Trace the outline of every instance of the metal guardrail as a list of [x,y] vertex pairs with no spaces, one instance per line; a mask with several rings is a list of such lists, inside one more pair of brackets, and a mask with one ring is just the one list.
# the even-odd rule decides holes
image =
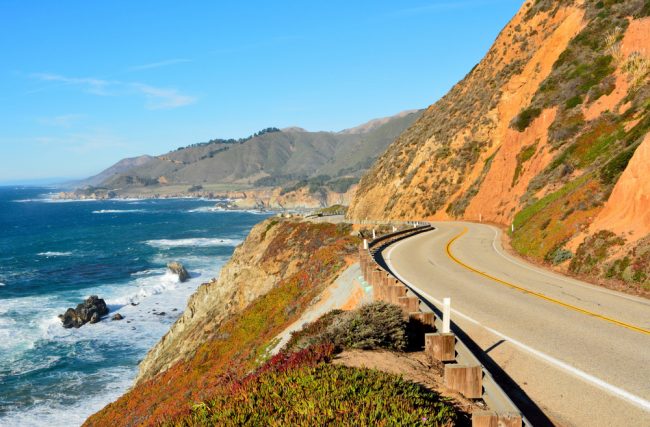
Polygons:
[[[478,357],[473,353],[456,333],[456,362],[464,365],[481,366],[483,373],[482,385],[483,389],[482,398],[491,410],[501,414],[515,414],[521,417],[523,425],[532,426],[530,422],[524,417],[519,409],[497,382],[487,368],[480,362]],[[385,262],[381,254],[384,249],[398,241],[434,229],[430,223],[413,223],[415,228],[406,229],[383,235],[374,239],[368,243],[368,254],[378,268],[391,276],[419,298],[422,303],[437,314],[441,314],[442,308],[435,305],[435,299],[422,290],[407,282],[391,270]],[[442,316],[436,316],[435,324],[436,330],[442,330]],[[458,326],[454,325],[455,329],[459,330]],[[390,226],[398,223],[393,222]]]

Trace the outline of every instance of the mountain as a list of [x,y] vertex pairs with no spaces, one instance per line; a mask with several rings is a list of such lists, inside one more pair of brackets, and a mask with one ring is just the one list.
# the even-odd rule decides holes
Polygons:
[[585,2],[540,0],[527,2],[499,35],[483,60],[443,98],[431,106],[395,141],[362,178],[348,214],[352,218],[410,218],[482,220],[514,228],[511,244],[516,251],[535,260],[554,264],[575,274],[648,286],[650,282],[650,190],[645,167],[650,159],[650,84],[650,3],[638,0]]
[[284,129],[269,128],[250,137],[238,140],[223,140],[219,139],[184,147],[156,157],[144,156],[134,159],[124,159],[101,173],[80,184],[120,191],[135,191],[139,188],[181,185],[186,186],[203,186],[211,184],[230,184],[233,189],[255,187],[275,187],[282,186],[295,189],[307,186],[316,190],[326,185],[343,194],[349,188],[396,137],[418,118],[422,111],[408,111],[394,116],[365,124],[356,131],[332,132],[310,132],[296,127]]
[[339,133],[346,134],[359,134],[368,133],[385,124],[393,120],[398,118],[402,118],[411,114],[417,112],[417,110],[407,110],[393,116],[385,117],[371,120],[361,125],[351,128],[340,131]]
[[116,176],[134,168],[143,166],[155,159],[151,156],[143,155],[136,157],[123,159],[112,166],[103,171],[98,174],[80,181],[77,181],[70,184],[73,186],[97,186],[106,181],[111,179]]

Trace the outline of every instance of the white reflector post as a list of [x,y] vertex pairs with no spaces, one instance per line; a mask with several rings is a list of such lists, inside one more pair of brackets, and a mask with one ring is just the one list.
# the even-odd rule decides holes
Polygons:
[[442,333],[450,333],[450,325],[451,303],[451,298],[447,297],[443,299],[443,319]]

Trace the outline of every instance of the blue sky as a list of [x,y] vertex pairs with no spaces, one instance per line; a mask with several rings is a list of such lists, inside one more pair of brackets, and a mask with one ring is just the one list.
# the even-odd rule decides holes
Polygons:
[[426,107],[443,95],[481,59],[498,33],[521,6],[521,0],[267,1],[39,1],[3,0],[0,4],[0,50],[3,56],[0,66],[0,182],[52,177],[81,177],[93,174],[122,158],[145,154],[161,154],[173,148],[218,137],[243,137],[265,127],[301,126],[309,130],[339,130],[407,109]]

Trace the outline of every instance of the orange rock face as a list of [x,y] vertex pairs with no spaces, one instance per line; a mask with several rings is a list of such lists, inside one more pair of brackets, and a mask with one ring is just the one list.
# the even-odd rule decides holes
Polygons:
[[627,167],[621,176],[604,208],[596,218],[589,229],[595,232],[601,230],[609,230],[618,234],[623,233],[627,234],[629,240],[637,240],[650,233],[650,176],[648,172],[648,165],[650,165],[650,134],[648,134],[640,146],[636,150]]
[[[548,165],[554,155],[546,145],[548,128],[555,118],[555,110],[544,111],[523,134],[510,128],[510,123],[517,114],[528,105],[541,83],[550,73],[555,62],[571,40],[583,28],[584,9],[577,7],[560,8],[556,13],[541,13],[525,20],[527,10],[525,5],[501,33],[482,62],[444,98],[461,101],[478,93],[478,102],[484,99],[481,93],[501,91],[498,102],[490,106],[485,115],[472,116],[473,106],[464,112],[450,113],[448,108],[437,103],[430,107],[417,122],[398,139],[362,182],[351,205],[349,216],[353,218],[401,218],[445,220],[450,218],[447,207],[467,192],[481,174],[486,160],[494,156],[491,167],[464,213],[463,218],[478,220],[480,214],[484,220],[508,224],[520,206],[519,200],[533,177]],[[418,127],[426,127],[428,122],[445,122],[441,118],[453,114],[466,122],[455,129],[451,139],[451,157],[441,160],[437,158],[443,144],[434,131],[432,136],[419,131]],[[475,144],[489,147],[470,168],[459,165],[453,157],[474,140]],[[513,186],[513,175],[517,165],[517,156],[522,148],[537,143],[536,155],[521,168],[521,173]],[[502,76],[520,67],[519,71],[504,80]],[[431,205],[431,198],[441,201],[438,205]]]

